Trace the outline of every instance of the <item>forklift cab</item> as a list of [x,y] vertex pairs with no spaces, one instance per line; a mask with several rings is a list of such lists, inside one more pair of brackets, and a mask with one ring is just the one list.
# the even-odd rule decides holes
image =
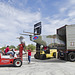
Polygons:
[[57,49],[53,49],[49,48],[45,51],[41,50],[43,51],[40,51],[40,58],[41,60],[51,58],[56,58],[57,56]]

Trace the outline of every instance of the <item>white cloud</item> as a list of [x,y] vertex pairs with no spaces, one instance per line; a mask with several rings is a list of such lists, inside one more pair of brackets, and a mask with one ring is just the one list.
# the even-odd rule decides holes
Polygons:
[[20,36],[19,33],[22,33],[23,30],[30,31],[30,33],[33,29],[33,25],[34,23],[39,21],[41,19],[41,15],[40,12],[36,12],[32,13],[28,11],[24,11],[26,12],[17,9],[5,4],[0,2],[0,40],[1,46],[6,45],[4,44],[9,45],[7,44],[12,45],[13,44],[14,45],[18,45],[19,42],[16,40],[17,35],[18,36]]
[[66,2],[59,7],[59,13],[57,14],[52,15],[46,18],[45,17],[43,23],[44,27],[43,25],[44,30],[43,28],[43,34],[55,34],[56,33],[56,29],[57,29],[67,24],[68,25],[75,24],[75,1],[73,0],[67,0],[67,2]]
[[75,17],[75,11],[70,11],[68,15],[70,17]]
[[[24,11],[17,9],[5,4],[1,3],[0,4],[0,35],[1,35],[0,39],[1,45],[10,44],[16,45],[20,42],[17,40],[16,41],[16,37],[21,35],[18,34],[20,33],[24,30],[26,31],[33,32],[33,27],[34,27],[33,25],[39,21],[42,20],[42,34],[47,34],[45,35],[50,34],[48,35],[53,34],[57,33],[56,32],[56,29],[67,24],[67,25],[74,24],[75,22],[75,9],[74,5],[75,7],[75,2],[72,2],[75,0],[68,0],[68,3],[66,3],[62,4],[62,5],[59,9],[59,13],[57,14],[51,15],[48,17],[42,17],[42,14],[39,12],[41,11],[39,7],[39,11],[33,13],[29,11]],[[29,37],[25,37],[26,43],[26,44],[31,43],[33,42],[30,42]]]
[[60,9],[60,12],[63,12],[67,10],[68,9],[64,7]]
[[71,5],[75,4],[75,0],[69,0],[70,4],[73,4]]
[[61,8],[60,6],[60,12],[65,12],[65,13],[72,10],[75,10],[75,0],[67,0],[64,4],[63,3]]

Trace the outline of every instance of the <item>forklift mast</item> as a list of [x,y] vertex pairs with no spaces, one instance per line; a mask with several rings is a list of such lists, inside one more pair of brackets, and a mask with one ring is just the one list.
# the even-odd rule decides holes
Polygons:
[[41,30],[42,26],[41,27],[41,22],[40,22],[34,25],[34,35],[37,35],[35,34],[40,35],[41,34]]
[[[41,27],[41,22],[40,22],[34,25],[34,35],[40,35],[41,33],[42,25]],[[36,51],[39,52],[40,50],[40,44],[36,43]]]

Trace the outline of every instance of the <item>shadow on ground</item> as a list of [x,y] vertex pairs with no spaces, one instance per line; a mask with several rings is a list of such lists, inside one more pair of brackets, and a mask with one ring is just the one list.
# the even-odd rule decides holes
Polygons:
[[15,67],[12,65],[0,65],[0,67]]
[[[41,60],[39,59],[31,58],[31,62],[37,62],[42,63],[40,62],[45,63],[64,63],[68,62],[68,61],[57,59],[53,59],[55,58],[51,59]],[[25,60],[23,61],[29,61],[27,60],[23,59]]]
[[[36,63],[34,62],[43,63],[64,63],[69,62],[67,61],[56,59],[52,58],[54,59],[49,59],[43,60],[32,58],[31,57],[31,62]],[[12,65],[0,65],[0,69],[2,67],[15,67]],[[26,60],[26,63],[24,64],[26,64],[28,60],[26,59],[28,58],[23,58],[24,63]]]

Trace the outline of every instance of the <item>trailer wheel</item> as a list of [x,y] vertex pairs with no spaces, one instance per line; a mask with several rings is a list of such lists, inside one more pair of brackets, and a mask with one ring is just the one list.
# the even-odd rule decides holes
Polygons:
[[14,59],[14,66],[17,67],[21,67],[22,65],[22,61],[20,59],[16,59],[15,61]]
[[74,62],[75,60],[75,53],[72,52],[68,54],[69,61]]
[[42,60],[46,59],[46,55],[45,54],[41,54],[40,57],[41,61]]

